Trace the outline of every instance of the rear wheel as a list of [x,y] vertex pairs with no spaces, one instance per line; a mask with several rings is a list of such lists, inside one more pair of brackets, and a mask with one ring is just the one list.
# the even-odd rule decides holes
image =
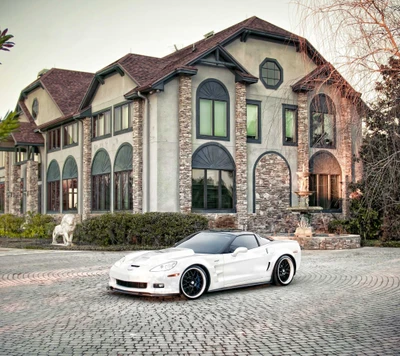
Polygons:
[[201,267],[197,266],[192,266],[187,268],[181,277],[180,286],[181,291],[184,296],[189,299],[197,299],[205,292],[207,284],[207,276],[205,272]]
[[277,285],[289,285],[293,279],[294,275],[295,269],[293,261],[290,257],[285,255],[280,257],[275,265],[274,272],[274,284]]

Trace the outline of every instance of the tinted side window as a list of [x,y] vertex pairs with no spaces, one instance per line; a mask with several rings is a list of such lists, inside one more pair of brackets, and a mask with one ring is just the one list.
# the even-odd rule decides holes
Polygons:
[[249,249],[249,250],[255,248],[259,246],[257,241],[254,235],[241,235],[237,237],[236,238],[231,244],[228,253],[232,253],[239,247],[245,247]]

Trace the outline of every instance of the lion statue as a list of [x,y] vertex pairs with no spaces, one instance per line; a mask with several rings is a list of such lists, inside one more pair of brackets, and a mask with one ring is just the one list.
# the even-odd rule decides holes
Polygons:
[[53,239],[52,244],[57,244],[57,237],[61,235],[62,237],[63,235],[63,245],[68,246],[72,245],[73,232],[74,230],[76,225],[75,216],[71,214],[67,214],[65,215],[64,215],[60,224],[56,226],[53,232]]

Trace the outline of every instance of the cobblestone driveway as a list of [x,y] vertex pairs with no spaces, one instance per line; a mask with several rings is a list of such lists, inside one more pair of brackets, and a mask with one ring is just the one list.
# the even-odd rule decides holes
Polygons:
[[335,251],[303,251],[303,265],[291,285],[287,287],[266,286],[206,294],[197,301],[187,301],[178,297],[156,299],[113,294],[105,290],[108,267],[125,253],[38,251],[0,249],[0,355],[151,355],[368,355],[400,355],[400,249],[363,248],[357,250]]

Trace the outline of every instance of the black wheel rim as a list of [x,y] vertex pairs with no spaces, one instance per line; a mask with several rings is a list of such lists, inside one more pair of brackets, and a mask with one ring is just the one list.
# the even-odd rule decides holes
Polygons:
[[191,269],[187,271],[186,271],[182,279],[182,289],[185,294],[190,297],[195,297],[199,295],[204,289],[204,283],[205,283],[203,274],[197,269]]
[[289,280],[291,272],[291,266],[288,260],[286,259],[285,259],[281,261],[279,265],[278,272],[279,280],[283,283],[287,282]]

